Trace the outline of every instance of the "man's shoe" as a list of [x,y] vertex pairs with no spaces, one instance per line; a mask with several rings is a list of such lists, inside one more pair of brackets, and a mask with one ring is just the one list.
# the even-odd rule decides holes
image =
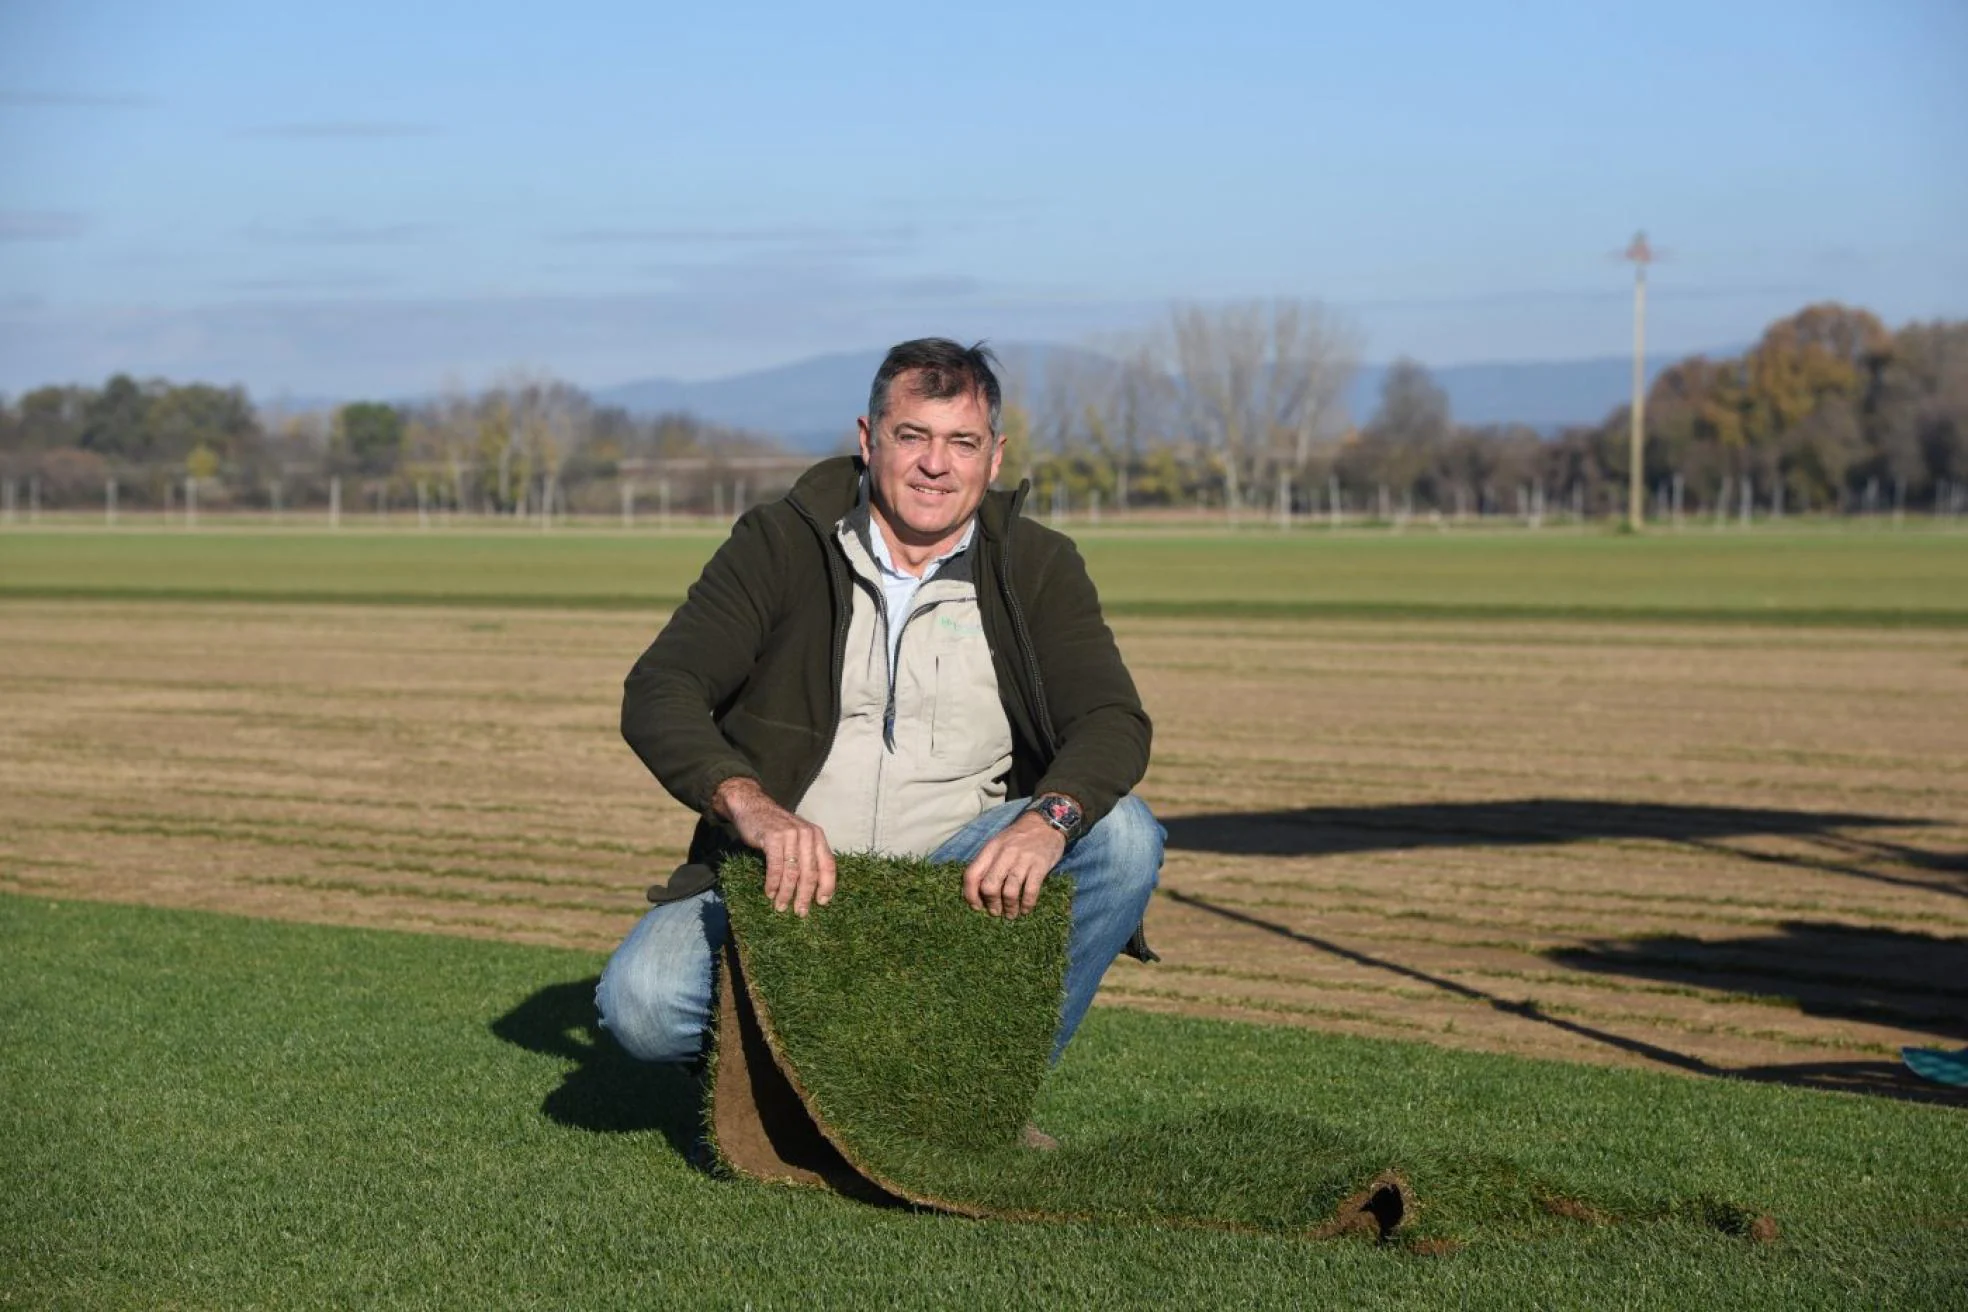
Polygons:
[[1040,1130],[1036,1125],[1027,1122],[1021,1132],[1021,1146],[1030,1150],[1047,1152],[1057,1150],[1060,1145],[1056,1139]]

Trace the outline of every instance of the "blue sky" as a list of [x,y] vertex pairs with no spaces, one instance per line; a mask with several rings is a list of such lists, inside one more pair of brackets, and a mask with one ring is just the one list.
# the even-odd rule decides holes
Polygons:
[[1152,325],[1172,299],[1317,296],[1351,316],[1371,360],[1410,352],[1433,364],[1616,354],[1628,348],[1628,273],[1611,257],[1640,226],[1670,255],[1654,272],[1652,339],[1666,352],[1737,345],[1805,301],[1833,297],[1871,306],[1889,320],[1968,314],[1967,4],[1956,1],[1305,4],[641,5],[112,3],[0,1],[0,390],[135,372],[246,383],[259,395],[395,394],[483,382],[505,367],[550,371],[591,386],[654,375],[703,378],[924,333],[1070,341]]

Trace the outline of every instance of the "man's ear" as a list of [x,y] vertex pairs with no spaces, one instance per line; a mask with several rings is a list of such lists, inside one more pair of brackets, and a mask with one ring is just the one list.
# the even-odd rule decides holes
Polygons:
[[873,439],[871,429],[867,418],[863,416],[857,419],[857,439],[859,453],[864,464],[872,464],[872,445]]
[[986,482],[987,486],[995,484],[999,476],[1007,440],[1003,434],[999,434],[996,438],[992,449],[990,469]]

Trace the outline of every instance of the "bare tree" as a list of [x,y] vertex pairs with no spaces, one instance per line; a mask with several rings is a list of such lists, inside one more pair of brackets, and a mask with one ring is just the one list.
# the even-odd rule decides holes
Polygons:
[[1168,363],[1176,381],[1185,422],[1197,444],[1221,460],[1226,511],[1233,517],[1252,501],[1262,477],[1302,470],[1339,413],[1339,398],[1355,367],[1356,336],[1348,325],[1318,302],[1283,299],[1220,306],[1179,305],[1170,312]]

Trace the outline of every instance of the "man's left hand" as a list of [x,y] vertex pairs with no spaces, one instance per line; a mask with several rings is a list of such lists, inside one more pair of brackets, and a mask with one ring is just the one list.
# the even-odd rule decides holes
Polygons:
[[1027,813],[987,842],[966,868],[963,883],[963,896],[971,907],[1012,919],[1034,908],[1044,880],[1065,854],[1066,837],[1038,816]]

